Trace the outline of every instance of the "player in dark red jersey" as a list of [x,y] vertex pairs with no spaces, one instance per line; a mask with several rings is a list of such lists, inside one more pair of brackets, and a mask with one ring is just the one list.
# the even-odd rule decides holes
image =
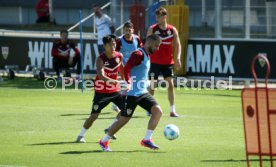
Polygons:
[[[157,50],[150,56],[151,64],[149,75],[151,77],[153,76],[155,81],[158,80],[159,73],[161,73],[168,84],[168,97],[170,105],[170,117],[176,117],[180,116],[176,113],[174,101],[175,97],[173,81],[173,65],[175,65],[176,69],[179,70],[181,69],[181,63],[180,59],[181,53],[181,45],[177,29],[173,26],[167,23],[167,10],[162,7],[156,10],[156,16],[157,24],[152,25],[148,30],[147,35],[155,34],[160,36],[162,42],[158,50]],[[156,87],[156,82],[150,86],[150,92],[153,96],[154,92],[154,87]],[[175,60],[173,54],[173,47],[174,45],[176,57]]]
[[55,71],[59,79],[60,77],[60,68],[66,68],[75,67],[77,64],[77,79],[81,78],[80,77],[79,75],[81,71],[80,54],[79,50],[74,42],[68,39],[68,31],[66,30],[61,30],[60,33],[60,39],[55,41],[54,42],[52,49],[53,65]]
[[[115,103],[122,111],[123,107],[123,96],[119,93],[120,89],[120,85],[121,81],[118,80],[118,71],[120,74],[123,80],[124,79],[123,70],[123,66],[122,62],[123,58],[122,54],[116,51],[115,52],[116,45],[115,36],[109,35],[103,38],[104,47],[105,51],[98,57],[96,62],[97,74],[96,78],[94,82],[95,92],[93,102],[92,109],[90,117],[86,120],[80,133],[77,138],[77,142],[85,143],[84,136],[87,130],[91,127],[93,123],[98,117],[101,112],[101,110],[105,107],[111,102]],[[118,117],[119,117],[120,113],[118,113],[117,117],[114,121],[115,123]]]

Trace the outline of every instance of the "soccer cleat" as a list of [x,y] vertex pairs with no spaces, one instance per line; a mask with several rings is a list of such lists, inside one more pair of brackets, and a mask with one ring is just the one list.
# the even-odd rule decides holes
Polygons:
[[112,106],[112,110],[118,113],[121,111],[118,106],[113,103]]
[[[116,140],[118,138],[114,135],[109,137],[111,137],[111,139]],[[109,130],[108,128],[104,130],[104,133],[107,134]]]
[[76,140],[77,143],[85,143],[86,142],[84,138],[84,136],[78,136]]
[[175,112],[170,112],[170,117],[179,117],[179,115]]
[[150,116],[152,115],[150,111],[146,111],[147,116],[151,117]]
[[112,151],[109,147],[109,141],[103,142],[101,141],[103,140],[99,140],[99,142],[98,142],[100,146],[103,150],[103,151],[108,152]]
[[155,150],[159,149],[159,146],[155,145],[152,140],[147,140],[143,139],[140,143],[142,146],[147,147],[151,149]]

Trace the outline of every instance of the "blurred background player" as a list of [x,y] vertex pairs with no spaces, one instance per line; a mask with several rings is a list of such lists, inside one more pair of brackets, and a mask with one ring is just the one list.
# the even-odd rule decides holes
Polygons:
[[36,23],[49,23],[50,21],[49,7],[49,3],[48,0],[41,0],[37,3],[36,8],[36,10],[38,18],[36,21]]
[[[162,41],[159,50],[157,50],[150,56],[151,64],[150,73],[150,77],[154,77],[154,80],[157,81],[160,73],[161,73],[168,84],[168,98],[170,105],[170,117],[176,117],[180,116],[176,113],[174,100],[175,96],[173,80],[173,65],[175,65],[177,71],[181,69],[181,63],[180,59],[181,53],[181,45],[177,29],[173,26],[167,23],[167,10],[161,7],[155,11],[157,24],[152,25],[148,30],[148,35],[155,34],[159,35]],[[154,96],[154,89],[157,85],[157,82],[152,83],[151,81],[150,92]],[[174,61],[173,53],[177,54]],[[174,45],[175,51],[172,50]]]
[[[139,48],[140,48],[144,45],[143,44],[139,36],[133,34],[134,30],[134,26],[132,22],[126,22],[123,27],[123,32],[124,34],[118,38],[117,37],[116,44],[116,51],[121,52],[123,55],[123,65],[125,65],[129,58],[132,52]],[[114,104],[112,104],[112,108],[113,110],[118,112],[119,108]]]
[[53,65],[54,69],[56,72],[58,79],[60,79],[60,69],[63,68],[67,69],[73,67],[75,67],[77,64],[77,72],[76,70],[77,75],[76,79],[80,79],[81,66],[80,59],[80,54],[79,50],[74,42],[68,39],[68,31],[66,30],[61,30],[60,33],[60,39],[59,39],[55,41],[54,42],[52,49]]
[[158,35],[152,34],[147,37],[146,42],[143,48],[140,48],[132,53],[124,68],[125,79],[127,82],[129,91],[127,92],[125,109],[121,111],[121,115],[118,120],[118,121],[113,124],[109,130],[107,135],[100,140],[99,144],[103,151],[112,151],[109,147],[109,141],[111,137],[129,121],[132,116],[135,109],[138,105],[147,110],[151,112],[152,114],[148,123],[148,126],[145,137],[142,140],[140,144],[151,149],[158,149],[159,147],[153,143],[152,139],[152,135],[162,115],[162,111],[161,108],[151,94],[149,94],[147,88],[148,74],[150,67],[150,60],[149,55],[153,53],[160,45],[161,41]]
[[96,17],[95,18],[95,24],[97,33],[97,37],[98,41],[97,40],[99,53],[100,55],[104,50],[103,43],[102,39],[107,35],[113,34],[115,33],[115,29],[112,22],[110,17],[106,14],[103,13],[99,5],[98,6],[97,4],[93,6],[93,11]]
[[116,51],[121,52],[123,55],[124,56],[123,63],[125,65],[129,58],[132,52],[139,48],[140,48],[144,45],[143,44],[139,36],[134,34],[133,35],[134,30],[134,26],[132,22],[126,22],[123,27],[123,32],[124,34],[118,38],[117,37],[116,43],[117,43],[116,47]]
[[[84,136],[88,129],[92,126],[93,122],[97,119],[103,108],[107,106],[110,102],[114,103],[122,109],[123,105],[123,99],[119,91],[120,91],[119,87],[120,81],[118,81],[118,71],[124,80],[122,61],[123,57],[121,53],[115,51],[116,45],[116,37],[112,35],[108,35],[103,38],[104,47],[105,51],[98,57],[96,62],[97,74],[94,84],[95,91],[92,108],[91,114],[89,118],[85,121],[80,133],[77,138],[76,142],[83,143],[85,142]],[[118,113],[117,118],[113,121],[116,122],[118,117],[119,117],[120,113]],[[116,136],[112,136],[113,139],[116,139]]]

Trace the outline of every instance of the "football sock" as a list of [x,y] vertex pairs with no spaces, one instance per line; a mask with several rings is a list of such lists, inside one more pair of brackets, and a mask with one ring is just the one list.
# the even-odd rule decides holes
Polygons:
[[110,140],[111,137],[107,134],[102,138],[102,142],[106,142]]
[[80,133],[79,136],[84,136],[87,130],[88,129],[82,128]]
[[152,136],[153,132],[153,130],[148,130],[147,129],[146,134],[144,138],[144,140],[150,140]]
[[170,108],[170,112],[175,112],[175,105],[171,105]]

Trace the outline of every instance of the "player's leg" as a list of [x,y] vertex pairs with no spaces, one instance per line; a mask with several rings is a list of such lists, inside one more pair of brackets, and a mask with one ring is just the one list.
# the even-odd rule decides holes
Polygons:
[[81,63],[80,58],[81,60],[80,56],[74,56],[73,61],[72,67],[75,67],[77,64],[77,68],[76,72],[77,76],[76,77],[77,80],[82,79],[80,78],[81,68]]
[[[117,122],[121,114],[120,111],[122,111],[123,110],[125,105],[123,104],[125,104],[124,100],[125,96],[123,96],[119,93],[115,94],[114,95],[111,101],[112,101],[112,105],[113,103],[117,108],[118,106],[118,109],[119,111],[116,117],[113,121],[111,125],[110,123],[110,126],[104,130],[106,132],[104,133],[108,133],[109,130],[112,125],[116,122]],[[112,138],[111,139],[117,140],[116,139],[118,138],[114,135],[110,137]]]
[[94,98],[93,101],[92,110],[90,115],[89,118],[87,118],[83,125],[83,126],[77,138],[76,142],[84,143],[85,142],[84,137],[87,131],[92,125],[94,122],[98,117],[102,109],[108,105],[110,101],[108,94],[104,94],[95,92]]
[[60,76],[60,63],[58,58],[54,57],[53,56],[53,60],[51,61],[53,61],[53,65],[54,71],[55,71],[58,78],[59,80]]
[[151,63],[151,65],[149,73],[150,86],[148,88],[149,93],[152,95],[154,95],[155,88],[157,87],[158,75],[159,77],[160,70],[159,66],[161,66],[157,64]]
[[180,116],[176,113],[175,106],[175,93],[173,79],[174,74],[173,73],[173,65],[164,65],[162,68],[161,73],[162,71],[163,76],[167,83],[168,89],[168,98],[170,106],[170,116],[173,117],[178,117]]
[[150,110],[152,115],[148,123],[146,134],[140,144],[151,149],[158,149],[159,147],[153,143],[152,136],[153,133],[159,122],[162,115],[162,110],[161,108],[153,97],[149,94],[145,94],[141,96],[138,102],[139,105],[143,108],[147,110]]
[[114,134],[120,130],[123,126],[127,124],[127,123],[130,119],[132,116],[135,109],[137,105],[136,101],[136,97],[134,96],[127,96],[126,99],[126,107],[120,112],[121,114],[117,121],[111,126],[108,132],[99,142],[100,147],[104,150],[102,151],[111,151],[109,147],[109,141]]
[[[158,77],[160,73],[160,65],[152,63],[151,64],[150,70],[149,72],[149,76],[150,84],[148,88],[149,93],[153,96],[156,88],[157,88],[158,81]],[[150,110],[149,112],[148,110],[146,111],[148,116],[151,116]]]

